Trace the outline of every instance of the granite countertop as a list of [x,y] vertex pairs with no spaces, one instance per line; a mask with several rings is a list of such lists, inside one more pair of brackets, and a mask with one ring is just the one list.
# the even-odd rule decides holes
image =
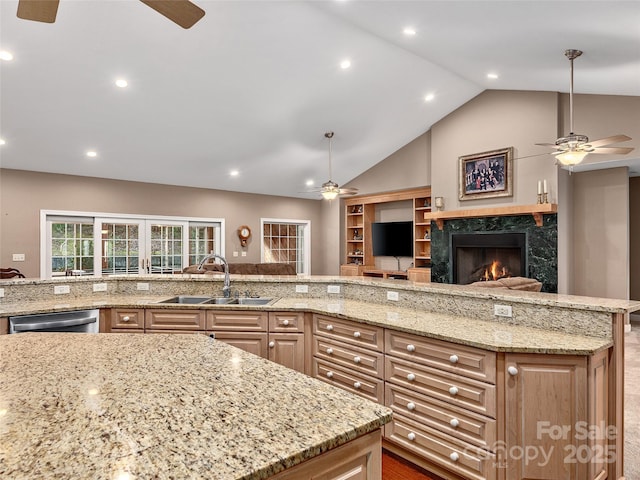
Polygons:
[[0,336],[0,357],[2,361],[0,386],[0,477],[15,480],[37,478],[77,478],[108,479],[121,478],[262,479],[379,428],[390,420],[392,410],[203,335],[26,333]]
[[276,311],[306,311],[328,315],[452,342],[499,352],[511,352],[588,355],[613,346],[612,338],[568,334],[547,329],[479,320],[473,318],[432,312],[392,305],[386,305],[339,298],[329,299],[280,298],[266,306],[234,305],[221,306],[217,305],[162,304],[156,303],[168,296],[109,295],[111,296],[67,299],[63,302],[52,300],[43,300],[25,303],[0,305],[0,317],[26,314],[95,308],[137,308],[172,309],[226,309],[245,310],[252,309]]

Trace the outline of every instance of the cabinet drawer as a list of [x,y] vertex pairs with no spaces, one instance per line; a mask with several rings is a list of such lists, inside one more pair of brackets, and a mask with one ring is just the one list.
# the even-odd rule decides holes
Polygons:
[[318,334],[347,342],[350,344],[372,349],[383,352],[384,332],[382,328],[376,327],[370,325],[336,319],[331,317],[320,315],[314,315],[313,324],[313,328],[314,334]]
[[204,330],[205,324],[205,315],[204,311],[196,310],[182,310],[160,309],[162,310],[147,309],[145,312],[145,328],[150,329],[169,330],[173,329],[188,330]]
[[300,333],[304,332],[304,313],[288,312],[269,312],[269,332],[292,333]]
[[384,382],[379,379],[349,371],[329,362],[313,357],[313,371],[312,376],[328,383],[346,390],[378,403],[383,404],[384,400]]
[[108,333],[125,333],[129,334],[136,333],[144,334],[145,333],[144,329],[133,329],[127,328],[125,329],[110,329],[112,330]]
[[207,311],[207,330],[235,332],[250,331],[267,331],[268,323],[268,312],[254,311]]
[[494,384],[496,380],[496,353],[476,348],[390,330],[386,330],[385,347],[386,353],[428,366],[434,367]]
[[144,329],[144,317],[145,319],[144,309],[113,309],[111,312],[111,330],[118,329]]
[[433,368],[416,364],[389,356],[385,356],[385,376],[387,380],[416,392],[431,396],[449,403],[463,407],[493,418],[496,416],[496,387],[492,385]]
[[496,420],[490,418],[430,397],[426,395],[422,395],[388,382],[385,385],[385,404],[393,410],[395,414],[400,414],[405,417],[416,421],[423,425],[429,426],[464,441],[471,443],[488,450],[496,448]]
[[394,413],[392,421],[385,425],[385,439],[398,445],[433,463],[441,466],[468,480],[495,480],[497,475],[496,470],[496,458],[494,454],[456,439],[434,429],[419,424],[400,415]]
[[313,345],[313,354],[318,357],[330,362],[343,366],[348,369],[376,377],[382,379],[384,378],[384,354],[354,346],[328,338],[317,335],[315,335]]

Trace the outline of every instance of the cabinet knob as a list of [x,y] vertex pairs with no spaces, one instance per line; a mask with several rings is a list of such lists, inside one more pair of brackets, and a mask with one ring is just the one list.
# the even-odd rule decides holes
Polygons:
[[355,362],[353,363],[359,364],[361,361],[361,357],[357,356],[355,356],[353,360]]
[[459,391],[457,387],[453,386],[449,388],[449,391],[450,395],[454,396],[458,394]]
[[353,335],[355,338],[359,338],[361,337],[361,333],[359,331],[355,331],[353,334]]
[[333,354],[333,349],[331,348],[327,348],[326,353],[330,355]]
[[456,418],[452,418],[449,422],[452,427],[457,428],[459,425],[459,420]]
[[406,348],[408,352],[414,352],[416,348],[415,349],[415,345],[411,344],[408,344]]
[[452,452],[449,456],[449,457],[453,462],[457,462],[459,459],[459,454],[456,452]]
[[415,374],[411,373],[410,372],[407,376],[407,380],[412,381],[414,381],[416,377]]
[[458,363],[459,359],[459,357],[458,356],[454,354],[449,357],[449,361],[453,364],[454,364]]
[[285,320],[287,319],[283,320],[282,324],[285,326],[288,326],[290,322],[288,321],[290,320]]
[[410,441],[414,441],[416,437],[415,433],[411,432],[407,435],[407,437]]
[[354,383],[354,388],[356,389],[360,389],[361,387],[361,383],[357,381],[355,382]]
[[333,325],[330,324],[326,326],[326,330],[329,331],[333,331],[334,328]]
[[128,316],[124,316],[123,318],[122,316],[122,321],[126,322],[130,321],[130,317]]
[[268,345],[269,345],[270,348],[274,348],[275,347],[275,343],[274,341],[270,341]]
[[518,374],[518,370],[516,367],[512,366],[511,366],[507,368],[507,371],[509,375],[514,376]]
[[415,403],[411,402],[410,401],[407,405],[407,409],[411,411],[415,410],[416,406]]
[[334,374],[333,373],[332,371],[328,371],[326,374],[326,375],[328,378],[332,378]]

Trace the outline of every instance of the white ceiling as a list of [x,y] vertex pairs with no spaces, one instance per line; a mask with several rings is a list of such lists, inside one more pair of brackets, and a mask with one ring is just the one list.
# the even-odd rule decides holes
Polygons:
[[[569,47],[585,51],[575,64],[575,93],[640,95],[640,1],[270,1],[195,1],[207,12],[203,20],[185,31],[137,0],[61,0],[55,24],[42,24],[16,18],[17,1],[1,0],[0,5],[0,48],[14,53],[12,62],[0,61],[0,135],[7,143],[0,147],[1,167],[309,198],[305,181],[313,178],[317,187],[328,178],[328,144],[323,133],[333,129],[333,180],[343,185],[427,130],[439,120],[487,88],[568,92],[570,67],[562,52]],[[130,81],[126,90],[113,86],[119,75]],[[404,27],[413,26],[418,33],[410,38],[401,33]],[[99,151],[95,160],[84,157],[89,148]],[[352,68],[341,70],[340,61],[349,57]],[[498,72],[498,80],[486,79],[487,72]],[[432,103],[423,101],[428,93],[436,95]],[[241,175],[228,175],[235,168]]]

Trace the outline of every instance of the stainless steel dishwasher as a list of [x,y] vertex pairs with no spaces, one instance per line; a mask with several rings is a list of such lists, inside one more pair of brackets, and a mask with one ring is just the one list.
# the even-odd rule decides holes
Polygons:
[[86,310],[63,312],[17,316],[9,317],[9,334],[28,332],[65,332],[88,333],[99,333],[99,309],[93,309],[91,310]]

